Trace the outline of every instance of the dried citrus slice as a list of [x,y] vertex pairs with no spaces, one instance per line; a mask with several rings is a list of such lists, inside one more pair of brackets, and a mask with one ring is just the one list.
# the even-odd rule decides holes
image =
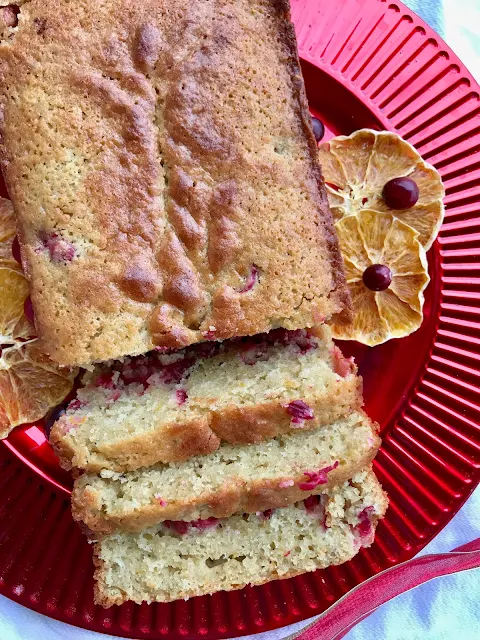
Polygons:
[[[19,337],[29,337],[22,335],[18,336],[18,332],[17,327],[24,317],[23,307],[24,302],[28,295],[28,285],[22,273],[15,271],[10,268],[0,266],[0,344],[4,345],[14,342],[14,333]],[[28,334],[30,335],[34,332],[32,328]]]
[[[361,129],[348,136],[339,136],[319,146],[319,158],[324,174],[329,201],[335,220],[341,220],[344,216],[355,215],[363,209],[390,213],[419,232],[419,242],[428,250],[436,237],[444,216],[443,198],[445,193],[440,176],[436,169],[424,161],[413,146],[394,133]],[[383,196],[383,190],[386,184],[394,179],[408,177],[416,183],[419,193],[417,202],[412,207],[401,209],[394,209],[388,206]]]
[[24,304],[29,292],[28,285],[20,266],[12,257],[12,242],[15,235],[13,208],[9,201],[0,198],[0,438],[6,437],[13,427],[23,423],[36,421],[44,416],[50,408],[60,403],[71,390],[76,371],[58,367],[38,348],[34,328],[24,316]]
[[28,422],[32,422],[41,418],[53,407],[60,403],[72,389],[75,371],[61,369],[39,350],[36,340],[34,340],[22,345],[17,345],[4,350],[0,359],[0,437],[6,437],[13,426]]
[[391,214],[362,209],[356,216],[345,216],[336,225],[341,250],[344,258],[347,283],[351,293],[355,320],[349,325],[332,327],[335,339],[354,340],[370,346],[375,346],[393,338],[400,338],[408,335],[420,327],[423,317],[424,290],[429,281],[426,253],[418,240],[419,233]]
[[13,208],[10,201],[0,197],[0,267],[7,267],[15,271],[20,272],[22,271],[21,267],[14,259],[12,253],[12,243],[16,233],[15,222]]

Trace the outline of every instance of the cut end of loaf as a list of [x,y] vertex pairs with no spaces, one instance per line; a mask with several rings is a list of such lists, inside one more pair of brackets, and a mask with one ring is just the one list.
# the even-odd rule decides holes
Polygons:
[[280,578],[285,578],[344,562],[352,558],[362,546],[369,546],[373,541],[377,521],[384,516],[388,501],[372,471],[366,470],[355,475],[348,481],[330,490],[323,496],[302,501],[292,506],[258,514],[236,515],[224,520],[177,525],[173,523],[161,524],[138,533],[117,533],[95,544],[96,570],[96,602],[106,607],[130,600],[137,602],[166,602],[226,590],[238,589],[249,584],[256,585]]
[[207,342],[178,351],[158,350],[137,358],[129,358],[100,366],[85,374],[82,387],[52,430],[51,440],[66,464],[92,472],[108,469],[120,472],[153,464],[179,461],[214,451],[223,442],[234,444],[256,443],[283,433],[312,430],[344,416],[361,406],[361,381],[351,360],[347,360],[333,344],[329,330],[325,327],[293,331],[278,329],[267,334],[217,343]]
[[375,426],[364,413],[353,413],[348,417],[315,431],[282,435],[264,442],[243,447],[224,445],[211,454],[183,462],[158,465],[121,474],[105,470],[98,475],[85,474],[76,480],[72,497],[73,512],[76,519],[84,521],[90,529],[102,535],[118,530],[136,531],[164,520],[190,520],[226,517],[238,512],[253,512],[286,506],[344,481],[372,462],[380,443]]

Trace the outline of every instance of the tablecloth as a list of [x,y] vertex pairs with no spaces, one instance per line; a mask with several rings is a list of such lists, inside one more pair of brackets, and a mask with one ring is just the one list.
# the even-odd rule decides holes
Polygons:
[[[447,640],[480,640],[480,569],[439,579],[400,596],[383,606],[348,633],[346,640]],[[442,36],[462,60],[475,77],[480,81],[480,0],[405,0],[407,4]],[[114,640],[113,636],[107,636],[78,629],[38,614],[0,596],[0,640]],[[478,488],[462,509],[444,530],[424,549],[422,553],[449,551],[480,536],[480,488]],[[305,626],[305,622],[287,628],[255,636],[255,640],[280,640]],[[344,0],[329,0],[340,2]]]

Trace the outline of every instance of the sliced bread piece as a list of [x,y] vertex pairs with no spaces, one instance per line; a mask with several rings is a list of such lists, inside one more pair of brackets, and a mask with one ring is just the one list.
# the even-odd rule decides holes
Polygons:
[[122,474],[104,470],[99,476],[85,474],[76,480],[72,498],[74,517],[98,534],[110,533],[118,529],[137,531],[164,520],[203,520],[213,517],[227,517],[235,513],[263,511],[272,508],[283,507],[344,481],[371,462],[377,452],[380,442],[375,425],[365,414],[356,412],[345,418],[315,431],[282,435],[265,442],[244,446],[224,445],[212,454],[183,462],[156,466]]
[[220,591],[239,589],[247,585],[259,585],[278,578],[285,578],[348,561],[363,547],[372,544],[378,519],[384,516],[388,504],[386,496],[372,471],[368,470],[355,474],[351,480],[329,490],[319,498],[312,497],[289,507],[279,509],[267,514],[235,515],[227,519],[208,522],[204,524],[164,523],[137,533],[119,533],[106,537],[95,545],[96,581],[95,594],[96,602],[106,607],[132,600],[136,602],[167,602]]
[[329,330],[325,327],[311,330],[286,331],[281,329],[257,336],[218,343],[209,342],[172,353],[158,352],[97,367],[84,375],[83,386],[52,430],[51,440],[65,468],[75,467],[92,472],[108,469],[121,472],[159,463],[185,460],[193,456],[206,454],[217,449],[222,441],[235,444],[257,442],[293,431],[314,429],[342,417],[362,405],[361,380],[357,375],[353,362],[346,360],[332,342]]

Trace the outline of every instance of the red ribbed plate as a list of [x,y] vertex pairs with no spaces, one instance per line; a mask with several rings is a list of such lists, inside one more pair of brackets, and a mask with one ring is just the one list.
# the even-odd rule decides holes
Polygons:
[[409,338],[355,351],[364,377],[367,411],[382,424],[383,444],[374,467],[390,496],[391,505],[378,530],[375,544],[341,567],[263,586],[163,605],[139,606],[129,604],[106,611],[93,605],[91,551],[70,516],[68,494],[71,480],[60,471],[39,425],[16,429],[0,452],[0,592],[49,616],[86,628],[132,638],[221,638],[259,632],[295,622],[319,613],[357,583],[379,571],[413,556],[443,527],[462,504],[480,479],[480,213],[480,88],[453,53],[425,24],[399,3],[389,3],[382,0],[293,0],[293,10],[311,110],[326,123],[328,136],[366,127],[394,130],[417,147],[422,155],[440,170],[446,187],[446,218],[438,240],[429,254],[431,281],[427,294],[423,328]]

